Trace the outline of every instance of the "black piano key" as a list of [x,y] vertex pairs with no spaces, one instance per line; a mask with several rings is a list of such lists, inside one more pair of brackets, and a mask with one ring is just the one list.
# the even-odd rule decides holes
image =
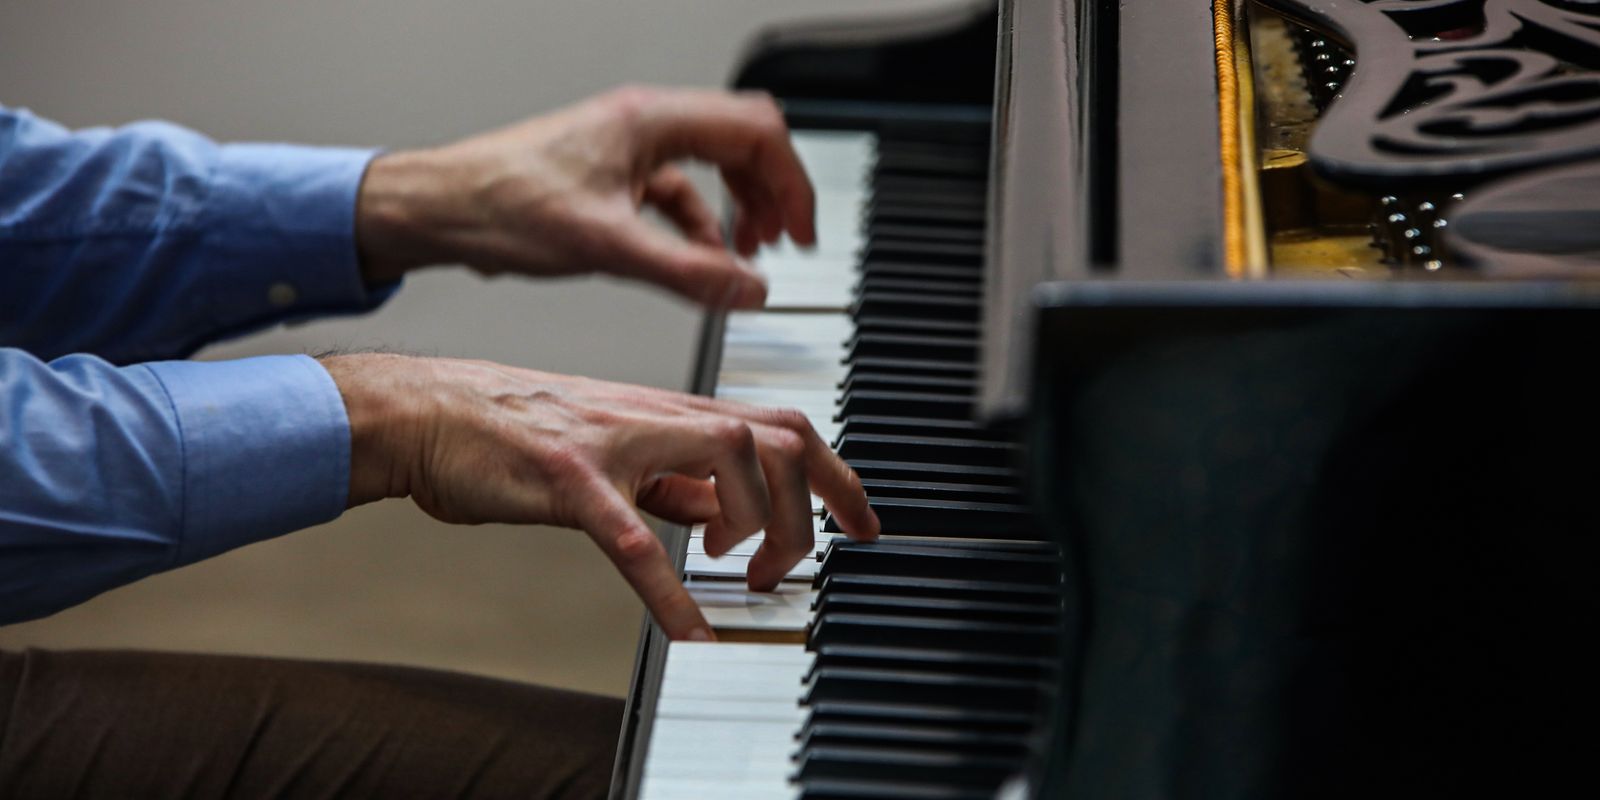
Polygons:
[[854,389],[871,389],[945,391],[967,395],[975,393],[978,387],[976,378],[962,375],[908,375],[860,370],[852,370],[838,387],[843,391]]
[[956,265],[874,260],[861,262],[860,273],[865,277],[900,278],[922,280],[981,281],[984,277],[981,265]]
[[879,416],[904,414],[910,416],[921,416],[950,419],[965,419],[973,416],[974,404],[972,395],[953,395],[923,392],[862,389],[845,392],[840,398],[838,406],[838,418],[842,420],[857,415]]
[[957,482],[980,483],[1011,486],[1019,485],[1020,476],[1016,469],[1008,467],[976,467],[968,465],[889,461],[870,459],[844,459],[862,479],[872,477],[899,480],[926,480],[933,479]]
[[986,248],[982,242],[932,242],[920,240],[883,237],[869,239],[862,249],[861,260],[924,261],[945,264],[981,264]]
[[988,600],[1044,606],[1059,607],[1062,601],[1060,587],[1047,584],[1012,582],[1000,580],[976,580],[861,574],[835,571],[816,583],[819,594],[833,593],[876,594],[969,600]]
[[994,789],[990,787],[973,787],[932,784],[900,779],[876,781],[827,779],[814,779],[800,783],[798,800],[993,800]]
[[911,222],[933,223],[982,229],[986,226],[987,218],[984,205],[976,204],[927,206],[915,204],[899,204],[876,198],[864,208],[863,221],[867,224],[878,223]]
[[[982,298],[974,295],[931,294],[919,292],[874,290],[861,293],[855,296],[850,312],[854,319],[879,317],[888,318],[926,319],[935,321],[974,322],[979,316]],[[974,338],[971,348],[959,357],[970,361],[976,354]],[[930,355],[936,358],[948,357],[941,355]]]
[[910,278],[895,276],[864,275],[856,287],[856,295],[887,293],[907,293],[931,295],[949,295],[977,299],[981,296],[981,282],[977,280]]
[[831,643],[870,644],[924,648],[945,647],[1032,656],[1052,655],[1056,650],[1059,631],[1057,625],[977,622],[922,617],[829,613],[817,616],[807,631],[807,649],[813,649]]
[[973,600],[960,600],[879,594],[860,594],[832,591],[818,597],[814,607],[818,614],[831,612],[867,614],[921,616],[978,621],[1013,622],[1028,624],[1051,624],[1058,620],[1061,607],[1031,604]]
[[890,497],[992,503],[1016,504],[1024,500],[1021,489],[1014,487],[959,483],[932,483],[871,479],[862,479],[863,487],[869,498],[880,497]]
[[[998,552],[1033,555],[1046,558],[1060,558],[1060,545],[1046,540],[1006,539],[982,539],[962,540],[951,537],[929,538],[918,538],[910,536],[897,536],[888,542],[899,547],[934,549],[942,551],[955,550],[973,551],[977,553],[993,553]],[[841,536],[828,539],[829,547],[835,543],[842,547],[855,544],[854,540]],[[864,543],[870,547],[874,543]]]
[[[1003,467],[1017,461],[1019,447],[1009,442],[949,437],[926,437],[905,435],[860,433],[841,435],[836,448],[837,453],[844,459],[928,462]],[[852,416],[845,405],[844,419]]]
[[[854,319],[855,334],[880,333],[953,336],[976,339],[981,333],[979,323],[971,320],[934,319],[896,316],[859,316]],[[966,370],[964,374],[975,375],[975,364],[965,364]]]
[[[1038,539],[1040,533],[1027,507],[1020,504],[956,501],[878,496],[869,498],[869,504],[881,523],[883,534],[938,537],[943,536],[978,539]],[[831,515],[825,515],[822,530],[831,533],[843,533],[842,529]]]
[[820,587],[829,575],[841,574],[1004,581],[1055,586],[1060,581],[1061,563],[1058,553],[963,546],[938,547],[923,542],[915,545],[878,542],[864,543],[845,540],[829,543],[813,584]]
[[976,375],[976,364],[970,361],[913,357],[878,356],[864,355],[847,361],[852,370],[868,370],[878,372],[908,374],[949,374]]
[[1031,741],[1026,736],[969,731],[950,727],[869,724],[861,723],[827,723],[809,728],[799,742],[801,751],[814,747],[876,745],[896,746],[912,749],[948,752],[966,752],[1014,756],[1026,754]]
[[986,154],[911,152],[881,151],[873,167],[874,174],[881,177],[896,176],[920,176],[982,178],[988,174],[989,159]]
[[818,747],[803,751],[798,765],[797,779],[802,785],[819,779],[902,780],[909,775],[915,775],[917,780],[937,784],[995,787],[1022,768],[1022,760],[1018,758],[981,754],[930,753],[921,751],[871,747]]
[[987,187],[985,181],[972,179],[890,175],[876,175],[871,184],[874,195],[901,195],[914,202],[936,202],[937,197],[987,202]]
[[955,704],[959,706],[984,709],[1001,708],[1022,711],[1035,708],[1047,694],[1047,684],[1035,681],[979,676],[862,668],[822,668],[815,673],[811,682],[803,688],[801,705],[827,701],[844,702],[870,700],[878,702],[917,704]]
[[817,670],[826,667],[859,667],[938,672],[945,674],[968,674],[989,677],[1000,677],[1039,681],[1053,679],[1060,667],[1055,659],[1046,657],[1025,657],[941,649],[898,648],[869,645],[834,644],[819,648],[803,682],[808,684]]
[[892,704],[874,701],[847,703],[821,702],[812,704],[798,738],[803,738],[815,727],[826,724],[849,723],[907,725],[936,725],[956,727],[966,730],[1004,735],[1026,733],[1036,721],[1035,713],[993,709],[976,709],[937,705]]
[[880,238],[933,243],[945,242],[981,245],[985,238],[983,230],[965,227],[930,224],[876,222],[865,225],[865,232],[869,238]]
[[909,435],[947,435],[963,438],[1002,442],[1011,441],[1014,435],[1011,431],[969,420],[957,420],[885,415],[856,415],[845,420],[840,427],[840,438],[846,435],[875,433]]

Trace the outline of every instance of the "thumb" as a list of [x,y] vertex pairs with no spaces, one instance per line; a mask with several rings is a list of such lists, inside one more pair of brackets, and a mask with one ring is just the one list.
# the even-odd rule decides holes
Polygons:
[[619,237],[627,275],[654,283],[708,308],[755,309],[764,305],[767,293],[765,281],[760,274],[722,247],[686,240],[636,217],[627,225]]

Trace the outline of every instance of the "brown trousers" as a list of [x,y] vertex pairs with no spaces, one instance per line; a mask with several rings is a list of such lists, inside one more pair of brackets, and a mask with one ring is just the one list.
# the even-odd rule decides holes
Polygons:
[[31,651],[0,654],[0,799],[74,798],[596,798],[606,793],[622,709],[619,700],[463,675],[399,667],[221,656],[112,651]]

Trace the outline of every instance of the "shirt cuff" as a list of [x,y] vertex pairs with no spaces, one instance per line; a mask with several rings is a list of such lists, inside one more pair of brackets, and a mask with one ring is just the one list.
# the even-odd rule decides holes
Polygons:
[[350,431],[342,397],[332,379],[321,365],[307,356],[269,356],[218,362],[158,362],[145,365],[161,383],[173,405],[182,441],[184,518],[175,566],[190,563],[248,544],[334,519],[346,509],[350,463]]
[[206,236],[207,262],[216,266],[217,277],[209,296],[219,329],[256,325],[263,321],[339,312],[365,312],[383,303],[395,290],[399,283],[369,288],[362,279],[355,235],[355,218],[359,187],[376,150],[272,144],[231,144],[222,146],[207,208]]

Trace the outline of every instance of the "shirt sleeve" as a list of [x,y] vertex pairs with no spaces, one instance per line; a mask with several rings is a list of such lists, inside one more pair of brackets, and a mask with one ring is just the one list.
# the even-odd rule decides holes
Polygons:
[[116,363],[183,357],[210,341],[291,319],[372,309],[389,296],[392,286],[371,290],[361,280],[353,227],[357,192],[373,151],[271,144],[217,144],[196,133],[161,121],[72,131],[27,112],[0,106],[0,346],[19,347],[45,358],[76,352],[94,353]]
[[0,625],[41,617],[136,579],[338,517],[347,503],[350,437],[343,402],[335,384],[319,363],[305,356],[272,356],[220,362],[160,362],[119,368],[91,355],[72,355],[47,363],[18,349],[0,349]]

